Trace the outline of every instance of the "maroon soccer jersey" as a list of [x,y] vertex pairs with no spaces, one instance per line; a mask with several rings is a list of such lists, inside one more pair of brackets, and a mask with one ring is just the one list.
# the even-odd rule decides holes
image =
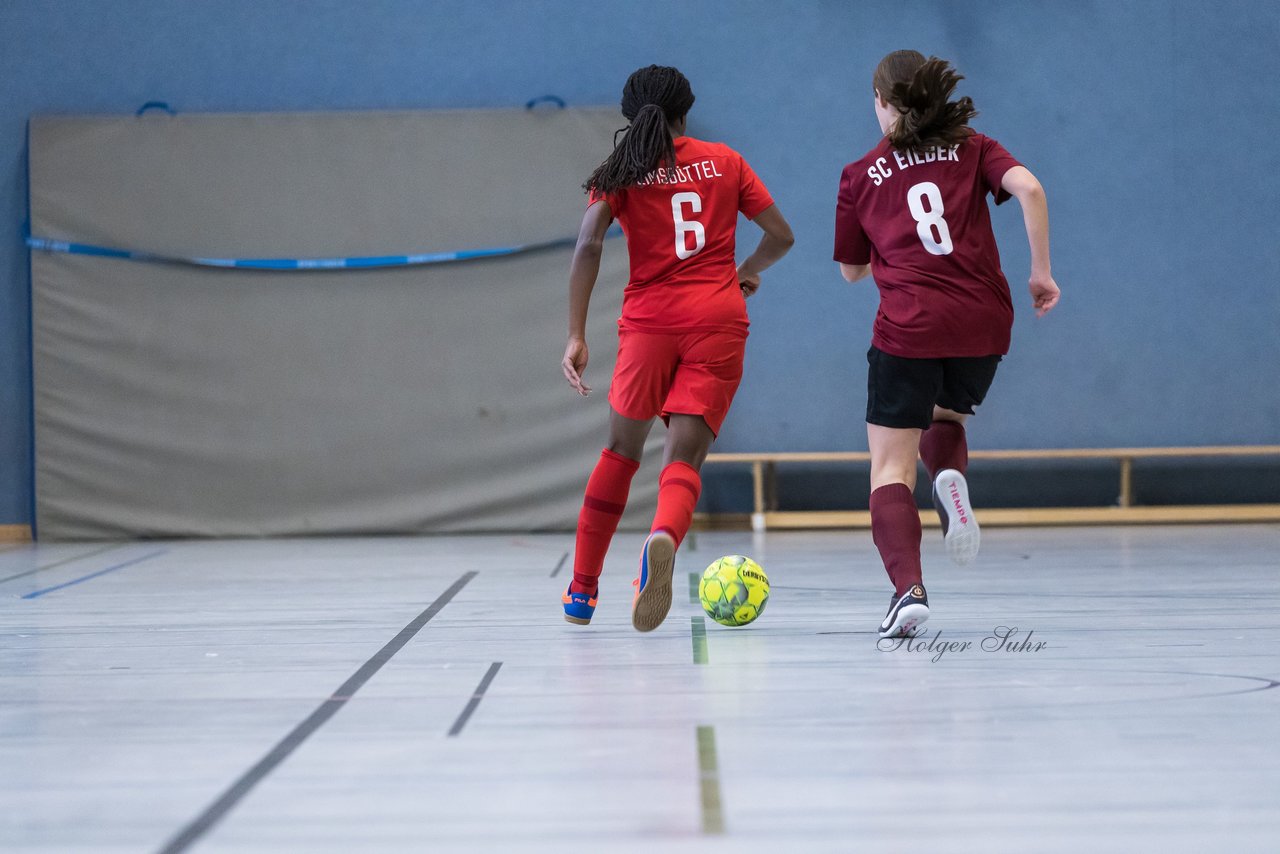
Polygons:
[[886,138],[862,159],[844,167],[837,202],[834,257],[837,262],[855,265],[870,264],[881,296],[871,344],[888,354],[909,358],[934,358],[1002,355],[1008,352],[1013,311],[1008,285],[1002,272],[985,196],[992,193],[998,205],[1011,197],[999,186],[1007,170],[1020,164],[996,141],[977,133],[959,145],[916,152],[894,151]]
[[[630,280],[625,289],[620,327],[653,332],[736,330],[745,336],[749,321],[736,273],[735,240],[739,211],[751,220],[774,203],[767,189],[739,153],[725,145],[683,136],[675,138],[676,170],[659,168],[636,185],[604,196],[626,237],[630,262]],[[594,204],[600,196],[593,194],[587,204]]]

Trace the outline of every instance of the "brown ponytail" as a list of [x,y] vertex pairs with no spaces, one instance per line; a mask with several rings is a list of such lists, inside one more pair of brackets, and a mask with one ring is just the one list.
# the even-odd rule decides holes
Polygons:
[[890,144],[899,150],[920,150],[937,146],[949,147],[958,144],[974,133],[967,123],[978,114],[970,97],[965,96],[954,101],[949,100],[959,81],[963,79],[947,61],[934,57],[927,58],[915,50],[901,50],[889,54],[880,62],[873,76],[873,85],[881,97],[898,110],[900,117],[887,134]]

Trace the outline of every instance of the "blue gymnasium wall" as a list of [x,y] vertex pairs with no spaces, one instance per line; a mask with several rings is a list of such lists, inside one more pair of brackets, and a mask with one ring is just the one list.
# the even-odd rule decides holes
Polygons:
[[[798,234],[798,244],[753,301],[748,373],[720,449],[863,449],[864,356],[876,300],[872,285],[845,286],[829,261],[834,193],[840,168],[876,142],[868,79],[882,53],[905,45],[955,60],[982,114],[976,124],[1024,160],[1047,186],[1051,206],[1055,274],[1066,296],[1048,320],[1034,321],[1024,291],[1028,255],[1016,205],[997,211],[996,227],[1019,311],[1012,353],[972,434],[978,447],[1007,447],[1276,442],[1280,417],[1280,255],[1276,208],[1280,193],[1280,6],[1270,0],[1204,2],[698,2],[425,2],[421,0],[208,0],[8,0],[0,4],[0,420],[0,525],[31,519],[29,282],[19,231],[26,205],[25,124],[31,113],[129,112],[148,99],[164,99],[181,111],[229,111],[508,107],[547,92],[577,104],[614,103],[626,74],[647,62],[675,64],[688,74],[698,95],[691,130],[737,146],[766,180]],[[561,345],[557,329],[547,341],[548,373],[554,378]],[[548,393],[568,393],[552,379]]]

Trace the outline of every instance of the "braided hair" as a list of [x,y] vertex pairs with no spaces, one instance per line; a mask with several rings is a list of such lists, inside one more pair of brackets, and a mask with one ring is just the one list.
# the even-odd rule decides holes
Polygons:
[[660,166],[675,168],[674,142],[668,126],[684,117],[695,101],[689,82],[681,72],[673,67],[650,65],[631,74],[623,88],[620,110],[631,124],[617,133],[625,134],[619,143],[615,133],[615,148],[602,164],[596,168],[584,184],[584,190],[604,194],[634,185]]
[[882,98],[898,110],[900,117],[887,134],[891,145],[898,150],[920,150],[937,146],[949,147],[962,142],[975,132],[967,124],[977,113],[971,98],[966,96],[953,101],[949,99],[962,77],[947,61],[934,57],[926,58],[915,50],[900,50],[889,54],[879,63],[873,76],[873,85]]

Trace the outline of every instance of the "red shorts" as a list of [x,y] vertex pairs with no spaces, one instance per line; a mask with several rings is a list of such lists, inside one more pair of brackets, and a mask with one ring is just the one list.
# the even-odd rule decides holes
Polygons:
[[671,414],[700,415],[717,436],[742,377],[746,336],[737,331],[710,331],[679,333],[651,333],[622,329],[619,333],[619,351],[608,399],[613,409],[625,417],[637,420],[647,420],[660,415],[666,420]]

